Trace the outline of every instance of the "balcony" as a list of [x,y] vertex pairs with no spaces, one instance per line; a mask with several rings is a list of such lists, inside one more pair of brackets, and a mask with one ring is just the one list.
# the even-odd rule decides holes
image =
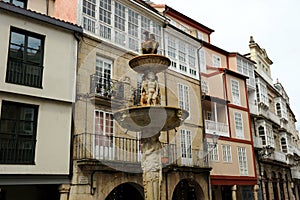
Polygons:
[[229,129],[228,125],[224,124],[226,123],[212,121],[210,120],[205,120],[205,127],[206,133],[213,134],[215,133],[216,134],[220,136],[223,136],[228,137],[229,135]]
[[94,95],[94,99],[96,103],[111,106],[111,103],[114,103],[114,106],[121,107],[127,107],[132,105],[128,105],[133,101],[132,96],[134,96],[134,92],[135,90],[131,87],[130,82],[129,80],[120,81],[114,80],[110,78],[110,75],[101,76],[96,74],[94,74],[90,76],[90,94]]
[[8,62],[6,78],[6,82],[11,83],[23,85],[40,88],[42,87],[43,66],[40,66],[34,63],[24,62],[22,60],[14,58],[9,58]]
[[[104,170],[120,170],[128,171],[130,168],[136,172],[141,172],[141,157],[140,140],[136,139],[121,137],[114,136],[110,135],[102,135],[87,133],[83,133],[74,136],[74,158],[80,166],[97,166]],[[172,166],[186,166],[198,168],[202,167],[208,168],[207,156],[202,151],[195,149],[191,150],[191,158],[186,159],[181,157],[181,153],[176,144],[172,144],[162,143],[161,158],[162,163],[163,167]]]
[[286,163],[287,162],[285,153],[277,151],[274,151],[273,159],[276,161],[283,162],[281,163]]
[[268,119],[269,119],[275,123],[280,126],[280,118],[275,114],[269,110],[265,110],[261,108],[259,108],[259,115],[260,115]]
[[18,139],[14,138],[0,138],[0,164],[33,164],[34,160],[35,146],[36,141],[31,139],[21,138]]

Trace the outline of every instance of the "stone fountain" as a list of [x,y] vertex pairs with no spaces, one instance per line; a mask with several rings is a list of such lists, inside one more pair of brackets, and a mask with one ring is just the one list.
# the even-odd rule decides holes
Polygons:
[[130,60],[129,65],[133,70],[143,75],[142,82],[140,105],[119,110],[114,113],[114,119],[124,128],[130,131],[141,132],[142,156],[141,164],[143,172],[143,183],[145,196],[145,200],[161,200],[161,195],[162,168],[161,159],[161,152],[162,146],[159,140],[160,131],[167,131],[178,127],[189,116],[188,112],[177,107],[165,106],[161,106],[161,97],[157,74],[167,69],[170,64],[170,59],[161,55],[157,55],[158,42],[155,41],[154,35],[147,32],[145,32],[146,39],[142,44],[143,55],[137,56]]

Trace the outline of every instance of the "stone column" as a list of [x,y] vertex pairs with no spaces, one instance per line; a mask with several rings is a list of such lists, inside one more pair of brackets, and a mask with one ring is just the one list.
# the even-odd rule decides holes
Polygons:
[[258,200],[259,198],[258,197],[259,185],[254,185],[254,200]]
[[67,200],[69,199],[70,185],[68,184],[63,184],[59,186],[60,200]]
[[232,200],[237,200],[236,194],[237,186],[235,185],[231,187],[232,193]]
[[145,196],[145,200],[160,200],[161,198],[161,190],[162,174],[161,153],[161,144],[158,138],[160,134],[157,134],[152,137],[148,138],[144,138],[141,140],[142,146],[142,162],[141,164],[143,172],[143,183]]

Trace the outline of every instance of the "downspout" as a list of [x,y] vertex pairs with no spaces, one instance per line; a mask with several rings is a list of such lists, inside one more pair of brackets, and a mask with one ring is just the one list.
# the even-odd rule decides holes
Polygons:
[[[201,77],[201,73],[200,60],[199,53],[203,45],[201,44],[199,48],[198,46],[197,52],[198,68],[199,74],[200,98],[201,103],[202,119],[202,123],[203,141],[203,151],[206,152],[207,152],[207,147],[205,123],[204,114],[205,113],[204,106],[204,100],[202,96],[202,90]],[[208,196],[210,200],[211,187],[210,180],[210,171],[208,171],[207,174],[207,180]],[[207,156],[206,154],[205,156]],[[203,159],[204,161],[204,158]],[[207,161],[208,163],[208,160]]]
[[49,16],[49,0],[46,0],[46,15]]
[[71,149],[70,153],[69,172],[70,178],[73,177],[73,163],[74,157],[73,159],[74,153],[73,155],[74,147],[74,143],[75,133],[74,135],[75,127],[75,105],[77,97],[77,91],[76,87],[77,83],[77,78],[78,62],[79,48],[79,44],[81,40],[81,37],[77,31],[76,33],[75,31],[74,36],[77,42],[76,55],[76,62],[75,66],[76,66],[75,78],[74,83],[75,81],[75,88],[74,94],[75,92],[75,99],[73,104],[72,102],[72,106],[71,129],[71,138],[70,149]]

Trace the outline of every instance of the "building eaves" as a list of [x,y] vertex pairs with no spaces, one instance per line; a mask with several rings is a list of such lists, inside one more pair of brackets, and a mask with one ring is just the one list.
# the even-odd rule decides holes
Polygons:
[[228,53],[231,54],[228,56],[239,56],[245,59],[254,64],[256,64],[256,62],[252,60],[248,57],[247,58],[247,54],[243,55],[237,52],[232,52]]
[[244,75],[229,69],[225,68],[219,68],[220,71],[224,71],[224,73],[231,75],[238,78],[243,79],[245,80],[249,78],[250,77],[248,77]]
[[180,21],[181,21],[206,33],[210,35],[214,30],[204,25],[189,17],[183,14],[167,5],[163,4],[151,4],[155,9],[155,7],[160,8],[164,8],[164,13],[169,15],[175,18],[180,19]]
[[0,10],[2,10],[10,12],[30,18],[43,22],[56,26],[72,31],[77,32],[82,34],[84,32],[83,31],[82,27],[79,26],[72,23],[60,20],[53,17],[48,16],[44,14],[38,13],[38,12],[27,9],[22,8],[6,2],[0,1]]
[[204,46],[210,49],[220,53],[227,56],[229,55],[229,52],[225,50],[211,44],[195,37],[187,33],[173,25],[169,24],[166,26],[168,26],[179,32],[192,39],[198,42]]

